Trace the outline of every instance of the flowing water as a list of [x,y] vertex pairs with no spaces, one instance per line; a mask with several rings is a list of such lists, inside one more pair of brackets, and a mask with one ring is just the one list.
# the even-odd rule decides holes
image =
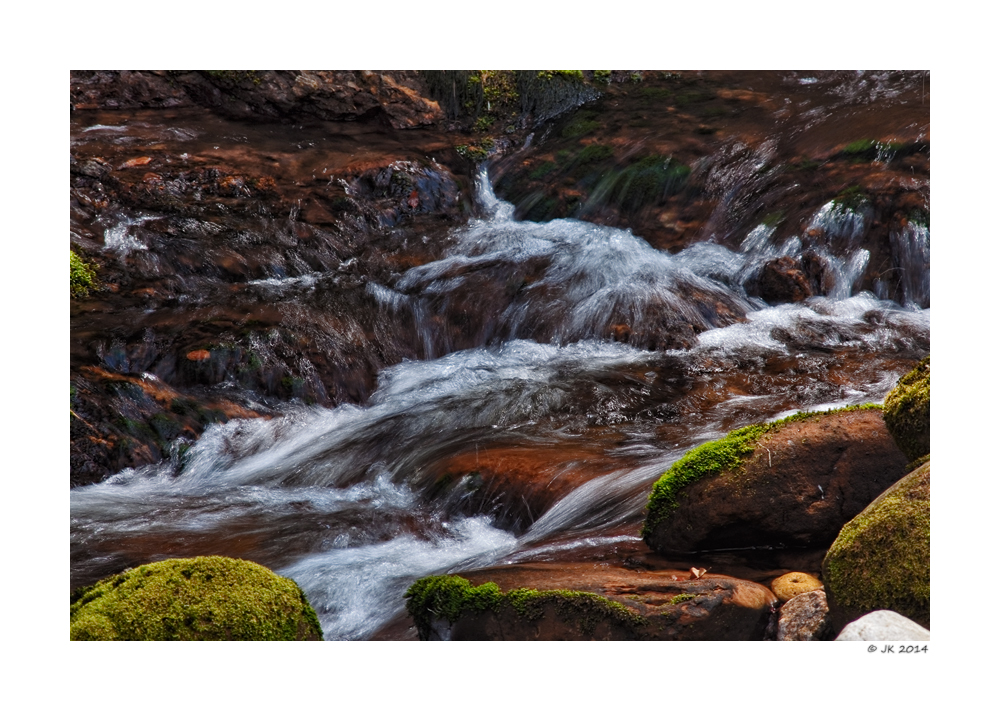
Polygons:
[[[195,444],[159,464],[120,472],[107,482],[71,490],[71,584],[75,586],[147,560],[186,555],[220,554],[254,559],[297,581],[319,614],[327,640],[369,639],[402,614],[404,590],[418,577],[519,561],[574,559],[636,549],[646,496],[655,479],[689,448],[745,424],[798,411],[879,401],[915,360],[930,351],[929,229],[913,225],[891,236],[896,269],[904,271],[901,300],[854,289],[869,257],[857,240],[870,216],[831,204],[817,211],[808,229],[822,228],[825,241],[816,250],[829,267],[829,295],[772,307],[746,293],[745,285],[768,259],[802,255],[802,239],[774,240],[774,229],[762,224],[748,232],[737,250],[704,241],[671,256],[625,230],[569,219],[538,223],[514,220],[512,206],[494,197],[485,168],[476,185],[481,217],[451,232],[441,258],[364,286],[387,318],[408,318],[418,335],[420,356],[381,371],[375,393],[361,406],[288,406],[280,417],[213,424]],[[485,492],[475,470],[442,488],[440,463],[457,457],[478,463],[500,449],[545,457],[554,501],[512,503],[510,491]],[[260,290],[306,289],[324,276],[314,272],[291,280],[257,280]],[[141,249],[124,222],[110,230],[108,247],[123,251]],[[608,339],[619,324],[629,324],[628,338]]]

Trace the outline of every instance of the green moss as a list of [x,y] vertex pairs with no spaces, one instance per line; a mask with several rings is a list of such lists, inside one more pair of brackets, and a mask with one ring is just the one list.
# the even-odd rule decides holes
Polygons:
[[170,560],[145,565],[105,579],[71,595],[70,640],[280,640],[323,639],[317,616],[294,581],[278,576],[263,566],[242,560],[213,556]]
[[561,132],[562,138],[579,138],[592,132],[602,126],[597,119],[597,112],[589,110],[584,111],[578,111],[571,121],[564,126]]
[[613,147],[601,144],[595,143],[587,146],[576,156],[575,162],[577,166],[588,165],[610,158],[614,154]]
[[585,633],[590,633],[602,619],[633,627],[646,624],[645,618],[622,604],[593,593],[568,590],[540,590],[521,588],[504,593],[492,581],[476,587],[463,577],[445,575],[424,578],[415,582],[405,594],[407,611],[415,621],[420,639],[429,639],[432,621],[436,618],[443,618],[454,624],[463,614],[491,611],[498,614],[505,609],[511,609],[526,620],[536,621],[544,615],[546,606],[554,603],[561,621],[576,625]]
[[456,152],[462,157],[468,160],[478,163],[486,160],[489,156],[490,151],[494,149],[496,143],[490,138],[483,138],[478,143],[466,145],[459,145],[455,147]]
[[842,149],[842,153],[849,155],[858,155],[873,154],[877,143],[871,139],[862,139],[851,142]]
[[881,408],[878,404],[864,404],[823,412],[801,412],[774,422],[754,424],[732,431],[723,438],[705,443],[689,451],[670,468],[653,486],[647,506],[647,516],[640,534],[646,539],[659,524],[667,520],[680,505],[679,496],[684,488],[705,477],[739,469],[745,459],[753,453],[761,437],[766,434],[774,432],[793,422],[801,421],[829,414]]
[[859,186],[855,185],[849,187],[842,191],[834,198],[833,202],[836,207],[842,210],[846,209],[857,212],[870,202],[867,195]]
[[474,130],[481,132],[487,131],[495,122],[495,117],[489,115],[485,115],[478,118],[474,124]]
[[559,77],[571,81],[582,82],[585,80],[583,72],[580,70],[546,70],[538,72],[538,78],[548,81],[552,80],[555,77]]
[[606,85],[610,84],[611,78],[611,70],[593,70],[593,82]]
[[96,270],[94,265],[84,260],[71,250],[70,263],[70,283],[71,295],[75,297],[80,297],[85,296],[94,288],[97,277]]
[[823,561],[823,579],[827,592],[838,609],[845,610],[851,618],[879,609],[893,610],[922,624],[929,625],[930,609],[930,466],[928,462],[892,486],[843,527]]
[[543,161],[536,166],[529,174],[529,177],[534,180],[538,180],[544,178],[557,168],[556,164],[551,161]]
[[912,370],[901,378],[893,390],[887,395],[884,405],[884,418],[886,426],[897,445],[910,460],[917,459],[930,453],[930,356],[927,356]]
[[675,605],[695,599],[697,595],[689,593],[679,594],[673,597],[668,603],[672,605]]

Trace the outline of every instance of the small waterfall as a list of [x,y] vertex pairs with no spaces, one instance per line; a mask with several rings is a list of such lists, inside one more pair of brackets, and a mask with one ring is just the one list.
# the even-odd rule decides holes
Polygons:
[[890,241],[894,266],[900,271],[900,285],[903,292],[903,301],[908,306],[921,309],[928,308],[930,304],[930,231],[929,226],[909,222],[901,230],[890,233]]
[[[798,408],[879,400],[901,373],[893,355],[929,348],[929,310],[906,309],[868,294],[850,294],[867,253],[857,245],[859,217],[824,208],[813,221],[826,237],[823,254],[839,271],[831,295],[773,307],[746,295],[743,285],[755,268],[768,259],[801,255],[807,234],[773,244],[774,229],[762,225],[749,232],[737,253],[717,244],[699,243],[671,256],[628,231],[567,219],[538,224],[513,220],[513,206],[496,198],[482,169],[477,198],[484,217],[453,231],[445,255],[384,283],[368,280],[366,292],[389,312],[410,311],[426,359],[399,363],[379,373],[377,389],[366,404],[331,408],[293,406],[276,419],[238,420],[211,426],[186,452],[154,466],[125,470],[103,483],[70,491],[72,580],[87,582],[150,559],[211,553],[252,558],[296,580],[315,606],[328,639],[366,639],[404,610],[402,592],[417,577],[635,542],[650,483],[689,448],[742,424]],[[548,485],[572,480],[575,486],[518,529],[487,500],[474,512],[465,507],[473,494],[458,482],[446,495],[433,494],[438,463],[492,447],[535,452],[576,449],[556,468],[545,469]],[[901,270],[929,263],[929,233],[915,227],[894,237]],[[311,272],[294,278],[256,280],[249,287],[263,292],[313,289],[325,277]],[[929,297],[929,281],[903,282],[908,304]]]

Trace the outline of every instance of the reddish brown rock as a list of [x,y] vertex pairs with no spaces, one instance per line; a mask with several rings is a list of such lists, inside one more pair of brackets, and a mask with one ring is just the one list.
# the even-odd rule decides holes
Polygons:
[[907,460],[889,436],[878,408],[819,414],[804,420],[792,421],[761,437],[752,453],[733,469],[707,475],[681,489],[678,508],[652,528],[646,539],[649,546],[663,553],[764,546],[817,547],[831,544],[843,525],[863,510],[875,498],[904,475]]
[[[525,588],[540,592],[564,591],[563,595],[522,594],[519,604],[501,604],[495,609],[477,610],[469,608],[452,621],[439,617],[432,623],[430,636],[455,640],[758,640],[763,639],[777,600],[763,585],[722,575],[708,574],[699,579],[688,580],[689,571],[675,570],[637,571],[603,565],[534,563],[482,570],[462,574],[473,586],[494,582],[502,592]],[[608,606],[600,601],[564,592],[590,593],[617,605]]]
[[798,302],[814,295],[808,279],[802,270],[800,261],[792,257],[784,256],[766,263],[755,281],[748,285],[748,292],[754,292],[770,304]]
[[614,461],[599,446],[523,447],[485,447],[454,455],[436,463],[431,469],[429,495],[433,497],[452,496],[461,499],[460,507],[467,513],[489,513],[498,519],[498,523],[516,531],[524,530],[561,498],[588,480],[607,474],[621,465],[621,460]]

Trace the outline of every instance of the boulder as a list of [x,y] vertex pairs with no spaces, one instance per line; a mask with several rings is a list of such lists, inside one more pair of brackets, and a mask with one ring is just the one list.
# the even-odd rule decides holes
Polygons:
[[471,515],[490,514],[498,525],[520,534],[560,499],[586,482],[614,471],[621,464],[593,444],[572,444],[564,446],[529,447],[525,446],[500,446],[484,447],[451,455],[427,466],[427,494],[429,498],[449,501],[448,508]]
[[172,559],[140,566],[108,578],[71,595],[70,640],[322,640],[322,633],[316,614],[295,582],[279,576],[262,566],[248,561],[213,556],[185,559]]
[[879,610],[870,613],[848,624],[836,639],[838,641],[930,641],[930,635],[928,630],[908,618],[889,610]]
[[907,460],[889,437],[878,406],[860,406],[822,413],[801,413],[776,422],[748,426],[734,431],[722,439],[701,445],[680,458],[654,485],[642,534],[649,547],[666,554],[729,548],[774,547],[827,547],[836,537],[842,526],[904,474]]
[[902,377],[886,397],[884,407],[884,417],[887,428],[897,444],[910,460],[915,460],[930,453],[930,355],[920,362],[918,366]]
[[771,588],[779,600],[784,603],[801,594],[821,589],[823,585],[821,581],[815,577],[806,573],[792,572],[781,576],[772,581]]
[[771,591],[759,584],[726,576],[709,574],[696,578],[689,572],[677,570],[637,571],[603,565],[535,563],[483,570],[456,576],[435,576],[416,581],[406,593],[407,607],[422,640],[763,640],[777,602]]
[[823,639],[829,627],[828,612],[828,606],[825,591],[816,589],[796,596],[783,605],[780,611],[776,640],[781,641],[813,641]]
[[770,304],[798,302],[814,295],[809,280],[803,271],[801,261],[788,256],[783,256],[765,263],[754,281],[747,284],[748,293],[758,295]]
[[835,631],[840,631],[848,623],[876,610],[892,610],[930,629],[930,465],[928,461],[887,490],[844,527],[823,560],[822,570]]

